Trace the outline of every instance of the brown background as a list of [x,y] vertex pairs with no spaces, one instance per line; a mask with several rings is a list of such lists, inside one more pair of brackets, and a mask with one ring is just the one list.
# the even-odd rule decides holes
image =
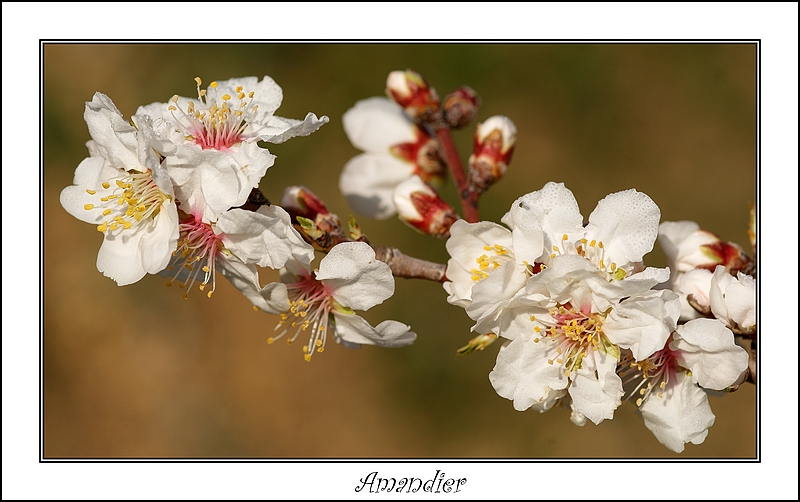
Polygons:
[[[748,385],[731,395],[709,398],[717,418],[705,443],[675,455],[655,441],[629,402],[618,409],[614,420],[579,428],[570,423],[568,410],[517,413],[510,402],[496,395],[488,380],[499,343],[480,353],[457,358],[454,351],[469,339],[471,322],[461,309],[447,304],[440,284],[398,279],[395,297],[363,315],[374,324],[390,318],[410,324],[420,337],[413,346],[394,350],[366,347],[353,352],[335,344],[306,364],[298,345],[265,344],[277,320],[254,310],[221,276],[213,300],[195,292],[186,300],[154,275],[121,289],[94,268],[101,236],[89,225],[70,217],[57,202],[60,190],[70,184],[75,167],[86,155],[87,128],[82,118],[84,104],[97,91],[108,94],[127,118],[142,104],[195,94],[194,76],[207,82],[248,75],[271,75],[285,91],[279,117],[302,118],[309,110],[332,120],[311,136],[268,147],[279,158],[260,184],[267,197],[278,202],[286,184],[305,184],[344,218],[350,213],[336,186],[341,167],[358,151],[350,145],[341,127],[341,115],[358,100],[382,94],[388,72],[408,68],[420,72],[442,96],[460,85],[471,85],[484,100],[478,120],[500,113],[513,119],[520,135],[508,175],[481,200],[482,218],[498,222],[514,199],[551,181],[563,181],[574,193],[585,217],[606,194],[633,187],[650,195],[661,208],[663,220],[691,219],[724,238],[747,246],[748,203],[756,198],[756,46],[741,44],[366,44],[140,45],[46,45],[44,51],[44,457],[470,458],[687,458],[698,457],[753,458],[756,454],[756,388]],[[373,243],[396,246],[411,254],[441,263],[448,259],[442,242],[417,234],[396,220],[378,222],[363,218],[358,221]],[[463,159],[469,155],[472,128],[454,133]],[[647,257],[649,265],[666,265],[659,247]],[[455,203],[452,182],[443,189],[444,197]]]

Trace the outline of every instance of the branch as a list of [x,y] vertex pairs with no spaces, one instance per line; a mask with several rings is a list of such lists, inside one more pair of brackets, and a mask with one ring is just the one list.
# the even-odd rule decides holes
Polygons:
[[373,246],[377,259],[389,265],[395,277],[427,279],[438,282],[443,282],[447,280],[445,275],[446,265],[432,262],[408,256],[404,254],[398,249],[393,247]]
[[456,183],[464,217],[467,222],[474,223],[479,221],[478,202],[478,194],[470,190],[468,184],[463,166],[456,150],[449,128],[445,127],[436,129],[436,135],[440,142],[443,148],[446,162]]

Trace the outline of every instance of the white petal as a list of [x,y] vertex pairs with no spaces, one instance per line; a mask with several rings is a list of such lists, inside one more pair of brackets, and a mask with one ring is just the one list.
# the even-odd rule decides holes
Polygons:
[[321,260],[319,269],[316,273],[316,278],[322,282],[336,301],[343,305],[355,310],[366,310],[381,303],[394,294],[394,281],[390,266],[376,259],[374,250],[367,244],[362,242],[346,242],[334,246],[328,254]]
[[589,217],[589,223],[586,228],[586,238],[603,242],[606,256],[606,263],[615,262],[618,266],[625,267],[631,263],[640,262],[645,254],[651,251],[658,233],[660,210],[650,197],[633,189],[607,195],[599,204]]
[[375,345],[390,348],[400,347],[412,344],[416,338],[416,333],[410,331],[410,327],[397,321],[390,320],[384,321],[373,328],[366,320],[355,314],[345,314],[333,310],[335,322],[335,335],[338,343],[347,342],[343,345],[358,344]]
[[678,327],[674,339],[670,344],[670,349],[677,352],[676,359],[681,366],[690,370],[692,374],[692,380],[705,388],[716,390],[721,390],[733,384],[748,367],[749,357],[745,349],[735,344],[733,333],[718,320],[710,319],[696,319]]
[[566,188],[563,183],[548,182],[541,190],[530,193],[516,200],[501,221],[512,229],[514,236],[514,249],[519,261],[526,261],[531,264],[544,252],[549,255],[554,245],[560,246],[565,233],[571,240],[582,237],[584,233],[582,223],[583,219],[579,211],[578,205],[571,191]]
[[756,323],[756,281],[750,276],[739,273],[736,281],[727,288],[725,294],[726,305],[731,319],[739,326],[746,329],[752,328]]
[[285,312],[288,308],[288,295],[286,287],[283,283],[277,282],[270,283],[265,287],[261,288],[257,267],[253,264],[245,264],[234,256],[224,259],[217,260],[217,266],[220,273],[230,281],[232,285],[251,301],[254,306],[263,311],[272,314],[279,314]]
[[411,177],[414,171],[413,164],[402,161],[386,153],[365,153],[354,157],[347,162],[340,176],[339,183],[340,190],[347,200],[351,208],[358,214],[378,219],[387,219],[396,213],[393,200],[393,193],[396,186]]
[[496,365],[489,375],[489,379],[496,392],[502,397],[513,400],[514,409],[521,411],[531,408],[541,412],[549,410],[557,400],[565,395],[568,380],[558,366],[549,364],[547,360],[554,357],[555,350],[549,351],[549,344],[543,340],[537,343],[530,339],[519,337],[511,341],[505,342],[498,353]]
[[112,167],[127,170],[137,168],[140,164],[136,153],[138,142],[136,129],[127,122],[108,96],[98,92],[93,97],[92,101],[86,103],[84,115],[90,133],[100,154]]
[[690,221],[681,221],[677,222],[664,222],[659,225],[659,235],[658,239],[668,259],[669,267],[679,275],[701,266],[711,265],[718,262],[718,257],[706,253],[701,246],[718,243],[720,238],[710,232],[700,229],[697,223]]
[[[99,199],[106,196],[112,192],[112,189],[106,190],[98,185],[94,186],[80,185],[73,185],[64,188],[60,194],[60,202],[66,211],[74,217],[87,223],[100,224],[105,218],[102,213],[105,209],[103,205],[98,205]],[[87,188],[93,189],[96,192],[93,196],[86,192]],[[92,209],[86,210],[85,208],[87,204],[92,204]]]
[[165,269],[172,258],[172,253],[176,250],[179,234],[179,224],[176,204],[170,200],[165,200],[161,205],[159,212],[152,224],[148,224],[139,244],[140,258],[143,268],[147,273],[156,274]]
[[306,116],[304,120],[291,119],[278,117],[272,117],[267,124],[258,130],[258,139],[275,144],[280,144],[294,137],[303,136],[307,136],[319,129],[321,126],[329,122],[329,118],[326,115],[319,118],[313,113],[309,112]]
[[450,238],[446,241],[445,246],[451,257],[447,264],[446,277],[450,280],[444,284],[449,293],[448,302],[465,307],[471,302],[471,290],[476,281],[472,278],[476,275],[471,271],[479,267],[478,258],[487,253],[486,247],[500,246],[510,250],[512,243],[511,232],[507,229],[492,222],[468,223],[464,220],[457,220],[450,228]]
[[374,97],[359,101],[342,115],[342,120],[345,132],[352,145],[365,152],[376,152],[387,153],[390,147],[397,144],[412,142],[416,140],[415,132],[417,128],[404,114],[400,106],[386,98]]
[[258,186],[261,178],[274,162],[275,156],[253,143],[242,143],[224,152],[213,150],[204,150],[193,144],[188,144],[178,147],[176,155],[167,157],[164,163],[166,170],[174,182],[176,195],[183,204],[182,210],[197,217],[201,217],[204,222],[213,222],[225,211],[232,207],[238,207],[245,203],[252,189]]
[[276,111],[280,106],[282,102],[283,95],[281,87],[270,76],[264,76],[259,82],[256,76],[250,76],[246,77],[234,78],[227,80],[217,82],[218,86],[216,90],[218,95],[229,94],[235,97],[237,87],[241,86],[244,93],[254,92],[252,103],[258,106],[258,111],[255,120],[260,121],[264,121]]
[[[294,240],[286,238],[295,231],[289,222],[289,216],[284,210],[277,206],[263,206],[256,212],[240,209],[232,209],[221,214],[216,224],[217,229],[222,233],[222,240],[226,248],[247,264],[255,263],[263,267],[279,269],[297,252],[304,253],[309,256],[309,263],[313,253],[313,248],[298,238]],[[294,249],[300,246],[300,250]]]
[[100,189],[102,183],[125,174],[123,170],[111,167],[105,163],[105,160],[99,156],[92,156],[83,160],[77,167],[74,175],[73,184],[86,188],[96,190]]
[[751,328],[756,322],[756,300],[755,281],[749,276],[740,273],[737,279],[727,272],[723,266],[719,265],[715,270],[712,277],[709,292],[709,302],[712,313],[718,318],[730,326],[734,323],[743,328]]
[[512,297],[518,292],[525,287],[527,280],[525,269],[514,262],[509,261],[503,264],[486,278],[475,284],[472,289],[472,302],[467,308],[467,312],[471,319],[477,320],[499,303]]
[[695,302],[702,307],[710,307],[710,302],[709,294],[711,287],[711,282],[714,275],[709,270],[703,269],[696,269],[682,275],[674,284],[674,289],[684,297],[693,296]]
[[99,271],[111,278],[120,286],[131,284],[140,280],[146,273],[141,261],[139,244],[144,234],[144,229],[140,227],[133,227],[137,230],[133,232],[124,231],[112,236],[106,235],[98,253],[96,265]]
[[653,391],[639,408],[646,427],[650,430],[661,443],[674,452],[681,453],[686,443],[701,444],[704,440],[715,420],[709,404],[706,393],[696,385],[683,373],[678,373],[675,380],[663,391],[663,398]]
[[680,313],[680,303],[676,294],[668,290],[650,292],[644,295],[626,299],[614,308],[603,325],[603,331],[611,342],[623,348],[630,349],[637,361],[642,361],[657,351],[663,349],[667,340],[677,324]]
[[574,408],[594,423],[598,424],[605,419],[613,419],[614,412],[621,403],[621,398],[624,393],[621,380],[615,371],[618,358],[595,349],[583,359],[582,366],[578,371],[570,376],[572,382],[569,388],[569,393],[573,401]]

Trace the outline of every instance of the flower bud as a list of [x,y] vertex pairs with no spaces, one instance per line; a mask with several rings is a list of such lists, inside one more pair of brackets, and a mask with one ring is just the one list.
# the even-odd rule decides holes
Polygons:
[[444,118],[448,125],[452,128],[460,128],[464,126],[474,119],[480,106],[480,98],[474,90],[467,86],[463,86],[446,96],[443,102]]
[[404,71],[392,71],[387,78],[387,95],[401,106],[408,117],[418,123],[429,123],[436,129],[443,125],[443,121],[439,98],[435,90],[428,85],[421,75],[410,70]]
[[468,179],[469,189],[473,192],[481,194],[501,178],[507,169],[515,144],[517,131],[512,121],[505,116],[494,116],[477,125],[474,141],[474,148],[469,160],[469,172]]
[[281,202],[281,206],[293,217],[301,216],[313,220],[317,219],[317,215],[328,215],[329,213],[324,203],[305,187],[301,186],[290,186],[285,189]]
[[441,238],[448,238],[450,226],[458,219],[458,215],[452,207],[440,198],[432,188],[415,175],[397,186],[394,191],[393,196],[399,219],[423,233]]
[[282,199],[281,205],[292,218],[292,222],[296,228],[306,240],[318,249],[327,251],[338,243],[351,240],[346,235],[338,216],[328,211],[324,203],[309,190],[301,186],[290,186],[285,189]]

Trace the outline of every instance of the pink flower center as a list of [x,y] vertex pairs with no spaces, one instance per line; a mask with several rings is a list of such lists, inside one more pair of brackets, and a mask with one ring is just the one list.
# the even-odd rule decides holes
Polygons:
[[326,342],[328,326],[332,322],[331,313],[335,301],[323,283],[315,278],[313,274],[303,274],[296,283],[286,285],[289,298],[288,303],[289,309],[280,315],[280,322],[276,325],[275,330],[288,324],[280,334],[267,340],[270,344],[284,336],[291,328],[297,328],[294,334],[286,342],[290,344],[298,337],[301,332],[310,331],[309,343],[303,347],[304,359],[309,362],[314,351],[322,353]]
[[639,382],[626,399],[627,400],[638,394],[636,402],[639,407],[655,389],[659,398],[663,398],[663,392],[675,377],[677,366],[675,355],[669,348],[672,337],[667,340],[664,348],[642,361],[634,361],[632,354],[627,354],[620,362],[618,371],[624,385],[639,379]]
[[218,82],[211,82],[207,89],[200,89],[201,80],[196,78],[198,93],[199,104],[190,101],[186,110],[180,109],[176,106],[178,101],[177,95],[172,98],[173,105],[168,106],[170,111],[177,112],[181,116],[172,115],[184,134],[203,149],[210,149],[225,151],[234,145],[242,141],[245,130],[256,114],[259,105],[253,104],[254,92],[245,93],[241,85],[235,89],[235,96],[225,93],[221,94],[217,92]]
[[[199,279],[198,275],[203,272],[202,281],[198,287],[203,292],[209,283],[211,283],[211,289],[207,294],[210,299],[215,289],[215,262],[217,254],[223,250],[221,235],[216,235],[210,225],[190,215],[186,215],[179,224],[179,237],[177,249],[173,254],[173,259],[167,269],[171,271],[176,270],[174,276],[166,283],[169,287],[174,280],[178,280],[180,288],[190,289]],[[184,299],[188,299],[188,290],[184,295]]]

